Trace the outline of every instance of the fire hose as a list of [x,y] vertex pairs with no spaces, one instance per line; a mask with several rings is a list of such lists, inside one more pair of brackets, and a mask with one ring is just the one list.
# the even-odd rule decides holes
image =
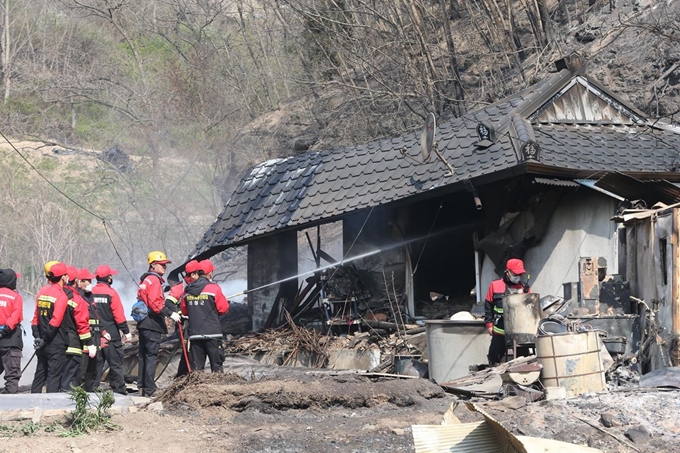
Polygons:
[[[183,326],[179,323],[177,323],[177,329],[179,333],[180,337],[179,343],[175,347],[169,357],[173,357],[181,345],[183,350],[183,356],[187,365],[187,369],[190,374],[191,371],[188,359],[188,354],[185,348],[185,344],[183,334]],[[161,371],[154,380],[154,382],[157,382],[159,378],[163,375],[170,363],[170,358],[164,366]]]
[[26,364],[21,371],[21,374],[22,376],[24,372],[32,361],[36,355],[37,351],[38,350],[34,351],[28,362]]
[[186,362],[188,374],[192,372],[188,356],[186,344],[184,338],[183,327],[181,323],[177,323],[179,332],[180,339],[184,357]]

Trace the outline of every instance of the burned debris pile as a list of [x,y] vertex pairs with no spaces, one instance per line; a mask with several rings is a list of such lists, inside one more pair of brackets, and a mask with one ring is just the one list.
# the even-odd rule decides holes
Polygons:
[[[448,391],[460,395],[496,399],[519,395],[524,401],[563,399],[596,392],[617,392],[649,387],[663,387],[680,388],[679,382],[662,337],[664,329],[659,320],[659,311],[657,307],[631,295],[630,284],[619,275],[607,275],[607,261],[600,257],[581,257],[579,264],[579,278],[577,282],[564,284],[564,298],[544,297],[529,294],[504,296],[507,344],[506,363],[493,367],[484,364],[469,366],[470,373],[455,372],[448,375],[438,375],[434,378]],[[528,353],[518,354],[519,346],[526,347]],[[430,370],[432,363],[434,351],[430,351]],[[446,358],[434,357],[438,361],[445,362]]]
[[380,334],[374,328],[364,332],[357,331],[348,334],[334,335],[330,330],[323,334],[320,330],[292,325],[257,333],[250,333],[230,340],[225,343],[225,352],[229,354],[243,354],[265,363],[286,366],[301,366],[315,368],[357,368],[366,371],[385,373],[396,373],[422,377],[427,376],[427,365],[420,362],[426,350],[424,328],[414,325],[405,324],[407,330],[388,334]]

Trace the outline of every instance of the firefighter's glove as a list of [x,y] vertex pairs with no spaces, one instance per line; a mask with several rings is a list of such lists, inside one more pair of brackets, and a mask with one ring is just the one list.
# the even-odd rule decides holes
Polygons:
[[172,312],[170,316],[171,319],[176,323],[181,323],[181,318],[180,314],[176,312]]
[[45,341],[41,338],[36,338],[34,341],[33,345],[35,350],[39,350],[40,349],[45,345]]
[[89,345],[87,347],[89,359],[90,358],[92,359],[96,357],[97,351],[97,347],[94,345]]
[[104,339],[108,342],[112,341],[111,340],[111,336],[108,332],[104,332],[103,335]]
[[125,333],[123,338],[124,338],[123,342],[126,343],[127,343],[131,342],[132,338],[131,332],[126,334]]

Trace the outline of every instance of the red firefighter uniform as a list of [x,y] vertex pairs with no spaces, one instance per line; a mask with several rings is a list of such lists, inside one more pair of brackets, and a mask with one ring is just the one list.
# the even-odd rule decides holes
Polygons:
[[101,265],[96,270],[97,284],[92,288],[91,301],[98,316],[101,336],[101,351],[109,366],[109,382],[112,390],[117,393],[127,394],[124,378],[123,367],[123,346],[120,331],[127,336],[130,333],[121,299],[117,291],[106,281],[99,279],[114,275],[114,271],[105,265]]
[[[502,278],[492,281],[488,289],[485,299],[485,318],[486,328],[491,329],[492,339],[489,350],[489,362],[493,365],[500,363],[506,351],[506,344],[504,324],[503,296],[508,294],[525,293],[529,293],[530,289],[527,283],[522,284],[519,276],[526,273],[523,262],[518,259],[509,259],[506,265],[506,270]],[[511,275],[517,282],[510,281]]]
[[206,355],[210,360],[211,372],[221,372],[224,359],[221,346],[222,333],[220,317],[229,311],[229,303],[219,286],[202,274],[197,280],[186,287],[185,292],[180,304],[180,308],[183,314],[189,317],[188,324],[188,338],[191,344],[190,355],[192,370],[202,370],[205,366]]
[[16,274],[12,269],[0,269],[0,375],[4,373],[5,384],[4,393],[17,393],[19,381],[21,376],[21,362],[23,345],[21,323],[23,319],[23,301],[21,296],[16,290],[16,281],[20,274]]
[[[68,304],[68,298],[59,283],[50,283],[39,290],[36,299],[36,307],[32,321],[32,330],[36,343],[37,350],[36,355],[38,362],[33,382],[31,388],[31,393],[41,393],[44,384],[48,393],[55,393],[59,391],[61,376],[66,360],[66,351],[68,343],[68,337],[62,325]],[[54,264],[55,272],[62,272],[61,266]],[[63,265],[63,276],[66,272],[66,266]]]
[[[61,391],[69,391],[72,385],[76,385],[76,381],[80,365],[83,348],[83,344],[88,346],[93,344],[93,339],[90,331],[89,316],[89,310],[87,302],[83,299],[78,291],[73,286],[65,285],[64,291],[68,298],[68,304],[64,320],[63,325],[67,332],[68,340],[68,346],[66,350],[67,360],[62,376],[61,385]],[[71,272],[69,272],[69,277],[70,281],[74,282],[77,277],[77,271],[74,267],[75,277],[71,280]]]
[[148,316],[138,324],[138,329],[145,329],[160,333],[167,333],[167,327],[165,321],[165,317],[169,317],[173,311],[165,305],[165,296],[162,285],[165,281],[163,277],[154,272],[147,272],[141,276],[137,296],[138,300],[143,301],[148,308]]
[[[199,268],[199,264],[197,260],[190,260],[185,266],[185,270],[184,283],[178,283],[172,286],[167,296],[166,295],[165,306],[174,311],[179,312],[180,310],[180,303],[185,293],[185,286],[191,284],[193,280],[192,275],[197,272]],[[180,361],[178,367],[176,377],[180,377],[189,373],[189,371],[185,354],[183,353],[180,357]],[[184,341],[183,351],[187,351],[188,323],[176,324],[176,329],[183,329],[183,336],[179,338],[179,341]]]

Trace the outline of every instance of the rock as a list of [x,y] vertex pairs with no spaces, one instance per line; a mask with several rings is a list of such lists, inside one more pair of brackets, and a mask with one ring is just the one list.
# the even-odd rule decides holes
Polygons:
[[39,424],[41,420],[43,413],[42,409],[37,407],[34,410],[32,417],[32,423],[37,424]]
[[139,396],[130,396],[131,399],[133,404],[135,405],[139,405],[149,403],[151,400],[151,398]]
[[508,397],[501,400],[502,405],[508,408],[515,410],[525,406],[527,403],[526,398],[519,396],[511,396],[513,397]]
[[605,427],[610,428],[613,426],[614,414],[611,412],[604,412],[600,414],[600,423]]
[[637,426],[627,430],[624,434],[629,439],[636,445],[642,445],[647,444],[651,437],[651,433],[647,429],[642,426]]
[[545,387],[545,398],[547,401],[554,400],[562,399],[566,399],[566,388],[562,387]]
[[158,401],[148,405],[147,408],[148,410],[157,411],[159,412],[163,410],[163,406],[162,402]]
[[401,428],[392,428],[391,431],[396,435],[401,436],[405,434],[405,430]]
[[587,440],[587,446],[591,448],[597,448],[597,443],[593,437],[591,436],[589,436]]
[[133,167],[131,161],[129,157],[119,146],[114,146],[101,153],[99,157],[101,160],[110,164],[117,168],[119,171],[124,173],[131,171]]

